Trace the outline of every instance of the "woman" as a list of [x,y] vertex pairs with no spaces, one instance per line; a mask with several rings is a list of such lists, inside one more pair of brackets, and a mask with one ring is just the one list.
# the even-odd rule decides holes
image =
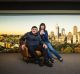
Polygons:
[[46,28],[45,23],[41,23],[39,28],[39,32],[42,39],[46,44],[48,46],[49,50],[49,52],[50,50],[52,54],[53,53],[61,63],[63,60],[62,58],[57,52],[51,45],[48,39],[48,33],[46,29],[45,31]]

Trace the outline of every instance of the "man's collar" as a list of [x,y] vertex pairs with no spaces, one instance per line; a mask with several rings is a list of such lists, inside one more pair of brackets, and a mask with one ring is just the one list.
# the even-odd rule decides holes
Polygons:
[[39,33],[34,34],[31,32],[29,33],[35,36],[39,35],[37,34]]

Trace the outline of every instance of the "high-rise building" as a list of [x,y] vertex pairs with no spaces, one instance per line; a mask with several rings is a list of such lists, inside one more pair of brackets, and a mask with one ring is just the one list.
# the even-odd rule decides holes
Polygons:
[[59,38],[59,27],[57,23],[56,29],[56,33],[58,38]]
[[77,33],[78,42],[80,45],[80,32]]
[[65,35],[65,30],[66,29],[62,28],[61,33],[61,35]]
[[77,42],[77,36],[75,35],[73,35],[73,44],[76,44]]
[[64,44],[65,40],[66,35],[65,37],[65,35],[61,35],[59,38],[59,42],[63,44]]
[[72,39],[73,37],[71,32],[69,32],[67,36],[67,43],[72,43]]
[[77,42],[77,36],[78,30],[77,26],[73,26],[73,43],[76,44]]
[[55,36],[53,31],[52,31],[49,36],[49,39],[51,43],[53,43],[55,39]]
[[77,35],[77,30],[78,32],[77,26],[74,26],[73,29],[73,35]]

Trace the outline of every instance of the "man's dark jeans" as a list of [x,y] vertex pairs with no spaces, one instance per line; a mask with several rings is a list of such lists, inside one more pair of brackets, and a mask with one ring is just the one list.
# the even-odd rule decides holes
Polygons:
[[[40,50],[42,51],[44,58],[44,60],[48,61],[47,60],[52,58],[52,56],[49,50],[48,52],[48,49],[46,49],[41,46],[41,49]],[[36,44],[35,46],[31,46],[29,47],[29,51],[32,57],[36,58],[35,52],[38,47]]]

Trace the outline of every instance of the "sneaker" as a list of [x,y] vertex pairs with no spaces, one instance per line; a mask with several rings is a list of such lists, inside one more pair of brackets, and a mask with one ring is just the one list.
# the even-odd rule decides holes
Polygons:
[[60,62],[63,62],[63,59],[61,57],[60,60],[59,58]]

